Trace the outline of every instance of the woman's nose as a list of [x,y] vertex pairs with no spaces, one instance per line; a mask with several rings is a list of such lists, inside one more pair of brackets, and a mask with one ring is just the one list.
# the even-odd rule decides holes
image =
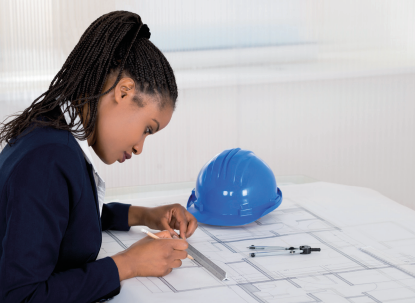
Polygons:
[[134,154],[137,155],[141,154],[142,153],[145,137],[144,139],[140,141],[137,145],[134,146],[134,150],[135,150]]

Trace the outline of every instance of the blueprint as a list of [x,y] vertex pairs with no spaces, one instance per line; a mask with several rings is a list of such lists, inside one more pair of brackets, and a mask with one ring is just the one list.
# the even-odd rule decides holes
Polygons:
[[[282,186],[283,202],[276,210],[251,224],[238,227],[220,227],[201,224],[188,242],[228,273],[229,281],[220,281],[196,262],[188,259],[183,260],[183,265],[165,277],[141,277],[122,281],[121,293],[110,302],[249,302],[255,303],[262,302],[294,303],[329,302],[367,303],[378,302],[415,302],[415,212],[369,189],[318,182],[309,184]],[[110,256],[124,249],[144,236],[140,231],[141,227],[132,227],[129,232],[109,231],[103,233],[103,242],[99,258]],[[305,245],[321,248],[321,252],[314,252],[308,255],[276,255],[251,258],[247,249],[250,245],[273,246],[296,246]],[[187,195],[167,196],[125,202],[147,206],[187,202]]]

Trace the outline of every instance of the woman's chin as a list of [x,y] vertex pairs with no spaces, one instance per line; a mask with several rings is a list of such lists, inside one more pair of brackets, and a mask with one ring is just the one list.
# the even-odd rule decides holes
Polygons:
[[107,159],[109,158],[99,156],[100,160],[107,165],[110,165],[116,162],[116,161],[119,162],[121,162],[117,159]]

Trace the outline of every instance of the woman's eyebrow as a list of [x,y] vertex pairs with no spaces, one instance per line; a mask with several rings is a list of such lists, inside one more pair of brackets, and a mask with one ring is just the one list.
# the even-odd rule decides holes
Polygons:
[[151,119],[157,123],[157,128],[155,132],[157,132],[159,129],[159,122],[155,119]]

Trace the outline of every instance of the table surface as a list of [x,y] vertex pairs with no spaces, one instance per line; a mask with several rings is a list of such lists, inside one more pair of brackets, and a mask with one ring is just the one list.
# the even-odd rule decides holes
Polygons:
[[[370,189],[319,182],[307,177],[293,176],[284,178],[277,178],[284,197],[281,206],[269,214],[248,225],[233,227],[210,226],[202,223],[188,242],[228,273],[229,281],[219,281],[195,261],[183,260],[183,266],[164,277],[139,277],[123,281],[120,294],[111,301],[115,303],[144,302],[195,302],[202,303],[221,302],[274,303],[324,302],[331,303],[415,302],[415,211],[399,204]],[[185,203],[194,183],[176,184],[142,187],[138,197],[133,188],[115,189],[111,191],[112,197],[119,193],[123,201],[137,205],[154,206],[172,203]],[[110,256],[127,248],[144,236],[140,227],[132,227],[129,232],[107,231],[103,233],[103,241],[99,258]],[[282,255],[250,258],[247,247],[253,244],[285,247],[305,245],[321,248],[321,252],[314,252],[309,255]]]

